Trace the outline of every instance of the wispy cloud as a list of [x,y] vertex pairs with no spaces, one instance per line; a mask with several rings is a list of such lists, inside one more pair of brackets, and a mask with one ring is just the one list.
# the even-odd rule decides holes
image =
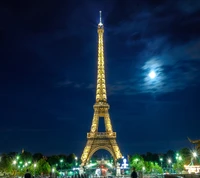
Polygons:
[[71,81],[67,79],[68,80],[61,81],[57,83],[56,83],[55,87],[71,87],[69,86],[76,88],[85,88],[86,87],[84,83],[79,83],[72,81]]
[[64,80],[66,81],[63,81],[56,83],[56,87],[65,87],[70,85],[74,83],[73,82],[69,80]]
[[[125,18],[119,22],[105,28],[109,31],[109,36],[119,36],[119,44],[123,46],[121,51],[127,51],[122,53],[123,59],[130,59],[128,60],[120,60],[119,65],[123,63],[122,66],[127,67],[127,71],[132,70],[136,71],[136,72],[128,76],[121,78],[118,80],[107,84],[107,89],[108,95],[120,94],[125,95],[132,95],[140,93],[165,93],[183,90],[188,87],[198,85],[200,75],[198,71],[200,66],[200,38],[198,34],[200,27],[198,11],[197,11],[200,7],[200,3],[196,2],[192,5],[186,1],[177,1],[172,5],[170,2],[160,3],[155,8],[153,3],[148,2],[149,6],[138,11],[137,10],[129,14],[129,18]],[[66,80],[66,81],[60,83],[56,86],[63,87],[73,87],[83,89],[95,90],[96,87],[95,82],[92,84],[87,82],[83,83],[74,82]],[[148,76],[149,72],[153,70],[156,74],[156,78],[152,79]],[[119,59],[119,56],[111,56],[114,58]],[[133,52],[135,50],[134,57],[132,57]]]

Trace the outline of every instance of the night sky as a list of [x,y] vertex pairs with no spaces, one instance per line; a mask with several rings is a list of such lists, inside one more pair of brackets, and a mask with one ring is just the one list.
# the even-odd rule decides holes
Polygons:
[[[122,154],[144,153],[148,151],[156,153],[165,152],[170,149],[177,150],[184,147],[193,147],[186,138],[200,139],[199,129],[200,121],[200,0],[194,0],[100,0],[74,0],[70,1],[64,0],[22,0],[18,1],[12,0],[0,0],[0,7],[0,148],[0,152],[19,151],[23,148],[28,151],[35,152],[41,152],[45,154],[74,153],[80,156],[86,144],[86,133],[90,131],[93,114],[93,105],[95,101],[95,93],[97,61],[97,27],[99,20],[99,10],[102,10],[102,19],[105,30],[104,36],[106,77],[107,81],[108,101],[111,107],[110,112],[113,130],[117,132],[117,141],[121,150]],[[157,74],[153,80],[148,75],[151,70]],[[99,131],[104,131],[102,119],[100,125]]]

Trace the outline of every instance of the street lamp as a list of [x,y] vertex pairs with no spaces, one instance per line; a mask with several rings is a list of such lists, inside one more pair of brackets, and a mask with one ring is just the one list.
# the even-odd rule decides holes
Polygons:
[[77,162],[78,158],[76,155],[75,160],[75,166],[77,166]]
[[160,158],[161,166],[162,167],[163,158]]
[[52,169],[52,177],[54,177],[54,173],[55,169],[53,167]]
[[197,153],[195,152],[192,153],[192,154],[195,159],[197,157]]
[[62,169],[63,159],[60,160],[61,166],[61,171],[62,173]]
[[34,167],[34,178],[35,176],[35,171],[37,164],[35,162]]
[[169,170],[171,170],[171,163],[172,163],[171,159],[168,159],[169,166]]
[[15,159],[13,162],[13,165],[16,165],[17,161]]
[[14,159],[12,164],[14,165],[14,176],[15,174],[15,167],[17,163],[16,159],[15,161]]
[[198,156],[196,151],[194,151],[193,153],[192,151],[191,163],[189,164],[193,165],[193,163],[194,165],[193,160],[197,158]]

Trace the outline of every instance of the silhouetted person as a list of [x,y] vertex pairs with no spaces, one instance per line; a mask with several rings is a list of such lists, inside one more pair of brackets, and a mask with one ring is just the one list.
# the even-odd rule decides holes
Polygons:
[[133,166],[133,170],[131,174],[131,178],[137,178],[138,177],[134,167]]
[[25,174],[24,178],[31,178],[31,173],[30,175],[28,168]]

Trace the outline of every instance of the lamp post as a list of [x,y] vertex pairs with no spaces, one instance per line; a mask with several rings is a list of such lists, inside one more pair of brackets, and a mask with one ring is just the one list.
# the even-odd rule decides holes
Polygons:
[[78,158],[76,155],[75,160],[75,166],[77,166],[77,162]]
[[37,165],[36,164],[35,162],[34,167],[34,178],[35,176],[35,170]]
[[53,167],[52,169],[52,177],[54,178],[54,173],[55,169]]
[[197,158],[197,156],[198,156],[196,151],[194,151],[193,153],[192,151],[191,163],[189,164],[194,165],[193,160]]
[[195,159],[197,157],[197,153],[195,152],[192,153],[192,154]]
[[161,165],[161,169],[162,167],[163,158],[160,158]]
[[63,160],[63,159],[60,160],[61,166],[61,172],[62,172]]
[[169,169],[170,171],[171,169],[171,163],[172,163],[171,159],[168,159]]
[[13,160],[14,170],[14,177],[15,175],[15,167],[17,163],[17,161],[15,160]]

